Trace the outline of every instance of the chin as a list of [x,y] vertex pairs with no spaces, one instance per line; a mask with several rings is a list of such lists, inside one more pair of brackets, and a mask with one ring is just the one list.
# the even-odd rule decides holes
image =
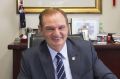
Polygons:
[[63,42],[53,42],[54,47],[55,46],[59,46],[63,45]]

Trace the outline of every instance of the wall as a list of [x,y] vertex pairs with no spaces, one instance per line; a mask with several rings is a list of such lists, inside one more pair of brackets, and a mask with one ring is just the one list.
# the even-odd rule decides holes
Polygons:
[[[19,18],[17,14],[16,13],[16,1],[14,0],[2,0],[0,3],[0,25],[1,23],[0,30],[0,79],[12,79],[12,51],[7,49],[7,45],[14,41],[14,40],[19,34]],[[100,20],[103,24],[104,31],[109,32],[119,32],[120,34],[120,23],[119,25],[120,21],[120,0],[115,0],[118,2],[115,8],[114,6],[113,8],[112,4],[112,0],[103,0],[103,13],[101,14],[68,14],[68,18],[70,19],[71,17],[88,18],[96,18]],[[39,20],[38,22],[38,14],[28,14],[26,15],[27,27],[37,28]]]
[[[112,4],[112,0],[102,0],[103,4],[103,9],[102,7],[103,11],[102,14],[68,14],[68,18],[71,19],[72,17],[79,18],[94,18],[99,20],[102,24],[104,31],[107,32],[113,33],[114,32],[120,32],[119,28],[120,29],[119,25],[120,27],[119,21],[120,23],[120,0],[116,0],[117,2],[116,7],[113,7]],[[38,14],[29,15],[29,13],[26,18],[27,22],[27,27],[37,28],[39,22],[38,19]]]
[[120,34],[120,0],[116,0],[117,2],[116,7],[113,7],[111,2],[113,1],[111,0],[103,0],[103,13],[100,17],[100,19],[103,24],[104,30],[107,32],[119,32]]
[[12,79],[12,50],[8,50],[7,48],[8,44],[9,44],[14,41],[15,37],[17,37],[19,33],[18,22],[18,17],[16,15],[16,4],[15,0],[2,0],[0,3],[0,79]]

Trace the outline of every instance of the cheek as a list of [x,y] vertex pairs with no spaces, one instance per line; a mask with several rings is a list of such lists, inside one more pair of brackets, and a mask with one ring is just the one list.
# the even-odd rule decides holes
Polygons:
[[62,32],[64,35],[68,35],[68,30],[66,30]]
[[43,33],[43,36],[46,38],[50,38],[51,34],[52,33]]

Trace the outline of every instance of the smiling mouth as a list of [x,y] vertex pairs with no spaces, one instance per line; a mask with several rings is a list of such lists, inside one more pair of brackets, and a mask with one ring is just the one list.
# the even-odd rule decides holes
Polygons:
[[60,40],[62,38],[58,37],[60,38],[51,38],[54,40]]
[[62,37],[53,37],[52,40],[54,41],[58,41],[62,39]]

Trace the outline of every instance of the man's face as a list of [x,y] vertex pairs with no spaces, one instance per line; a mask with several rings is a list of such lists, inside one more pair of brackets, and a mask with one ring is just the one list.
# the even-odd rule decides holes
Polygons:
[[43,25],[41,29],[41,32],[47,42],[50,47],[57,51],[61,50],[61,49],[63,46],[67,38],[68,34],[68,24],[67,24],[65,19],[63,15],[61,13],[57,13],[53,15],[47,15],[43,16]]

